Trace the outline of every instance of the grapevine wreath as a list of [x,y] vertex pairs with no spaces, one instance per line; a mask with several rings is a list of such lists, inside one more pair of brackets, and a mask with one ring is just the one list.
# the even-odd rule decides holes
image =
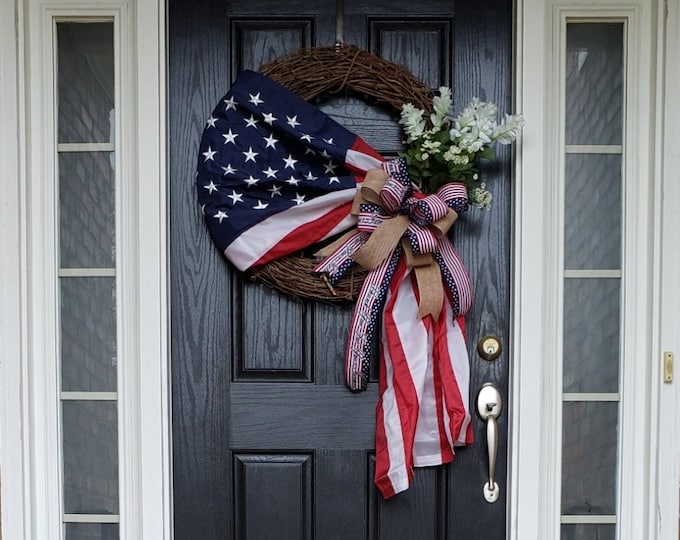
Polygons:
[[[260,72],[309,102],[324,95],[355,95],[378,105],[386,105],[398,112],[405,103],[411,103],[429,113],[432,109],[433,91],[404,67],[352,45],[342,45],[310,48],[294,51],[260,67]],[[356,265],[333,285],[325,277],[314,270],[319,260],[310,253],[298,253],[279,258],[250,270],[251,277],[295,298],[326,302],[355,301],[367,271]]]

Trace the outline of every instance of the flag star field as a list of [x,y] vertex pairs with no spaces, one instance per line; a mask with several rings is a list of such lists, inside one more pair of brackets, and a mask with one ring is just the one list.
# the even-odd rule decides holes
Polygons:
[[378,166],[384,159],[363,141],[317,108],[263,75],[250,71],[243,71],[207,120],[200,145],[196,182],[199,203],[203,209],[210,232],[217,244],[237,267],[244,269],[300,249],[352,225],[349,207],[358,183],[367,169]]

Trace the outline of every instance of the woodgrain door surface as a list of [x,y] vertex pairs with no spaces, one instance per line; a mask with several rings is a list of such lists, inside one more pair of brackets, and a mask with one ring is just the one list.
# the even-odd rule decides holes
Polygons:
[[[181,540],[246,539],[337,539],[492,540],[505,538],[507,405],[498,423],[501,435],[497,474],[502,493],[495,505],[484,501],[482,487],[489,476],[484,424],[474,415],[476,444],[459,450],[452,465],[417,469],[411,489],[385,502],[373,485],[373,443],[377,381],[363,394],[351,394],[344,385],[342,371],[351,306],[339,307],[295,301],[265,287],[243,279],[212,244],[195,199],[194,174],[199,140],[207,117],[239,71],[253,69],[293,48],[335,43],[336,5],[322,0],[253,1],[249,2],[169,0],[169,108],[173,434],[175,538]],[[502,113],[510,110],[512,4],[509,0],[462,1],[346,0],[344,8],[344,41],[369,49],[406,66],[430,86],[452,85],[455,106],[461,107],[473,96],[497,102]],[[484,382],[494,382],[507,398],[507,353],[488,363],[476,354],[477,341],[488,333],[508,344],[510,217],[509,151],[502,147],[497,161],[481,171],[495,198],[490,212],[473,209],[454,225],[453,240],[470,271],[475,290],[475,304],[468,318],[468,347],[471,365],[471,400]],[[339,98],[325,102],[322,108],[387,156],[400,150],[400,134],[395,115],[357,100]]]

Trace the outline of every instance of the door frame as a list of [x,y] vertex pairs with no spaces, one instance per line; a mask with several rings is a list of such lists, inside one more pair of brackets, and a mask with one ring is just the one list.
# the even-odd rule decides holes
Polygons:
[[[41,203],[28,187],[39,178],[31,159],[40,154],[39,121],[34,114],[45,100],[35,83],[41,72],[32,62],[41,54],[39,30],[47,7],[88,11],[94,7],[124,12],[131,45],[128,87],[134,136],[127,143],[134,153],[143,151],[146,159],[129,164],[137,178],[144,178],[130,196],[146,203],[130,216],[138,222],[138,236],[132,235],[136,265],[129,269],[132,281],[138,286],[140,315],[135,348],[140,369],[128,372],[125,408],[128,459],[121,473],[121,487],[127,486],[121,510],[127,512],[129,527],[121,532],[140,538],[172,537],[170,387],[168,372],[167,217],[165,185],[167,144],[165,138],[166,82],[165,6],[163,0],[54,2],[50,0],[18,0],[0,3],[0,159],[5,173],[0,194],[0,295],[0,338],[5,354],[0,363],[0,483],[3,538],[42,538],[55,513],[44,496],[44,474],[53,475],[44,427],[53,422],[36,392],[46,383],[33,367],[41,337],[37,335],[40,302],[35,298],[40,277],[36,259],[36,228],[28,220]],[[555,14],[562,8],[591,9],[592,3],[552,3],[541,0],[518,0],[516,6],[515,94],[517,108],[529,121],[516,148],[515,185],[513,338],[511,368],[508,536],[512,539],[551,538],[559,526],[558,434],[547,429],[560,415],[552,390],[559,386],[558,366],[544,360],[554,354],[554,326],[544,315],[555,302],[554,261],[543,257],[549,237],[535,234],[553,221],[548,213],[556,201],[545,180],[554,176],[550,96],[555,82],[551,68]],[[675,249],[675,231],[680,230],[680,186],[672,174],[680,168],[680,108],[671,89],[680,87],[680,67],[675,60],[680,52],[680,1],[647,0],[622,4],[639,17],[639,36],[645,44],[642,60],[659,67],[642,78],[642,96],[649,100],[648,141],[642,167],[656,182],[649,198],[650,230],[642,246],[658,264],[648,275],[651,321],[640,320],[648,330],[641,351],[640,386],[640,411],[625,429],[643,429],[650,441],[632,449],[626,463],[637,464],[623,487],[639,491],[621,506],[622,521],[632,536],[620,537],[677,540],[680,430],[678,383],[664,384],[661,380],[661,353],[668,350],[680,355],[680,337],[675,327],[680,319],[680,256]]]

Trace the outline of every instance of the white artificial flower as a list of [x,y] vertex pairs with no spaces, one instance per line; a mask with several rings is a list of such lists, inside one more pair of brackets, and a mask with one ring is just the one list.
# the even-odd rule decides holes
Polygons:
[[491,207],[493,196],[491,192],[485,190],[479,195],[478,202],[478,208],[483,209],[489,210]]
[[412,142],[422,135],[425,127],[424,111],[415,107],[410,103],[406,103],[402,107],[399,123],[404,126],[404,130],[407,136],[407,142]]
[[461,153],[461,151],[460,147],[454,145],[448,148],[443,155],[445,161],[449,162],[453,162],[456,157]]
[[478,125],[483,125],[489,123],[495,123],[495,119],[497,114],[497,108],[494,103],[478,102],[478,105],[476,111]]
[[525,121],[522,115],[506,115],[504,122],[497,126],[492,135],[492,139],[502,144],[509,144],[517,138],[521,129],[525,125]]
[[452,101],[450,88],[443,86],[439,88],[439,95],[433,98],[433,112],[430,116],[430,120],[433,126],[437,128],[441,127],[447,117],[451,107]]
[[441,152],[441,148],[442,143],[438,141],[425,140],[422,144],[422,148],[429,151],[432,154],[440,154]]
[[408,160],[416,183],[427,190],[433,190],[438,187],[428,181],[428,176],[436,178],[435,182],[440,182],[442,178],[458,178],[467,185],[470,204],[485,209],[490,209],[493,197],[484,184],[479,184],[480,176],[475,166],[476,158],[495,142],[506,144],[517,138],[525,121],[521,115],[506,115],[505,119],[499,124],[496,118],[498,110],[495,104],[481,101],[478,97],[474,97],[458,116],[453,116],[451,111],[452,93],[449,87],[441,86],[432,100],[432,112],[427,119],[424,111],[409,103],[402,106],[400,121],[411,147],[404,155]]
[[493,196],[491,192],[486,189],[485,183],[481,183],[480,186],[476,187],[471,190],[469,199],[473,205],[486,210],[490,209],[491,207]]

